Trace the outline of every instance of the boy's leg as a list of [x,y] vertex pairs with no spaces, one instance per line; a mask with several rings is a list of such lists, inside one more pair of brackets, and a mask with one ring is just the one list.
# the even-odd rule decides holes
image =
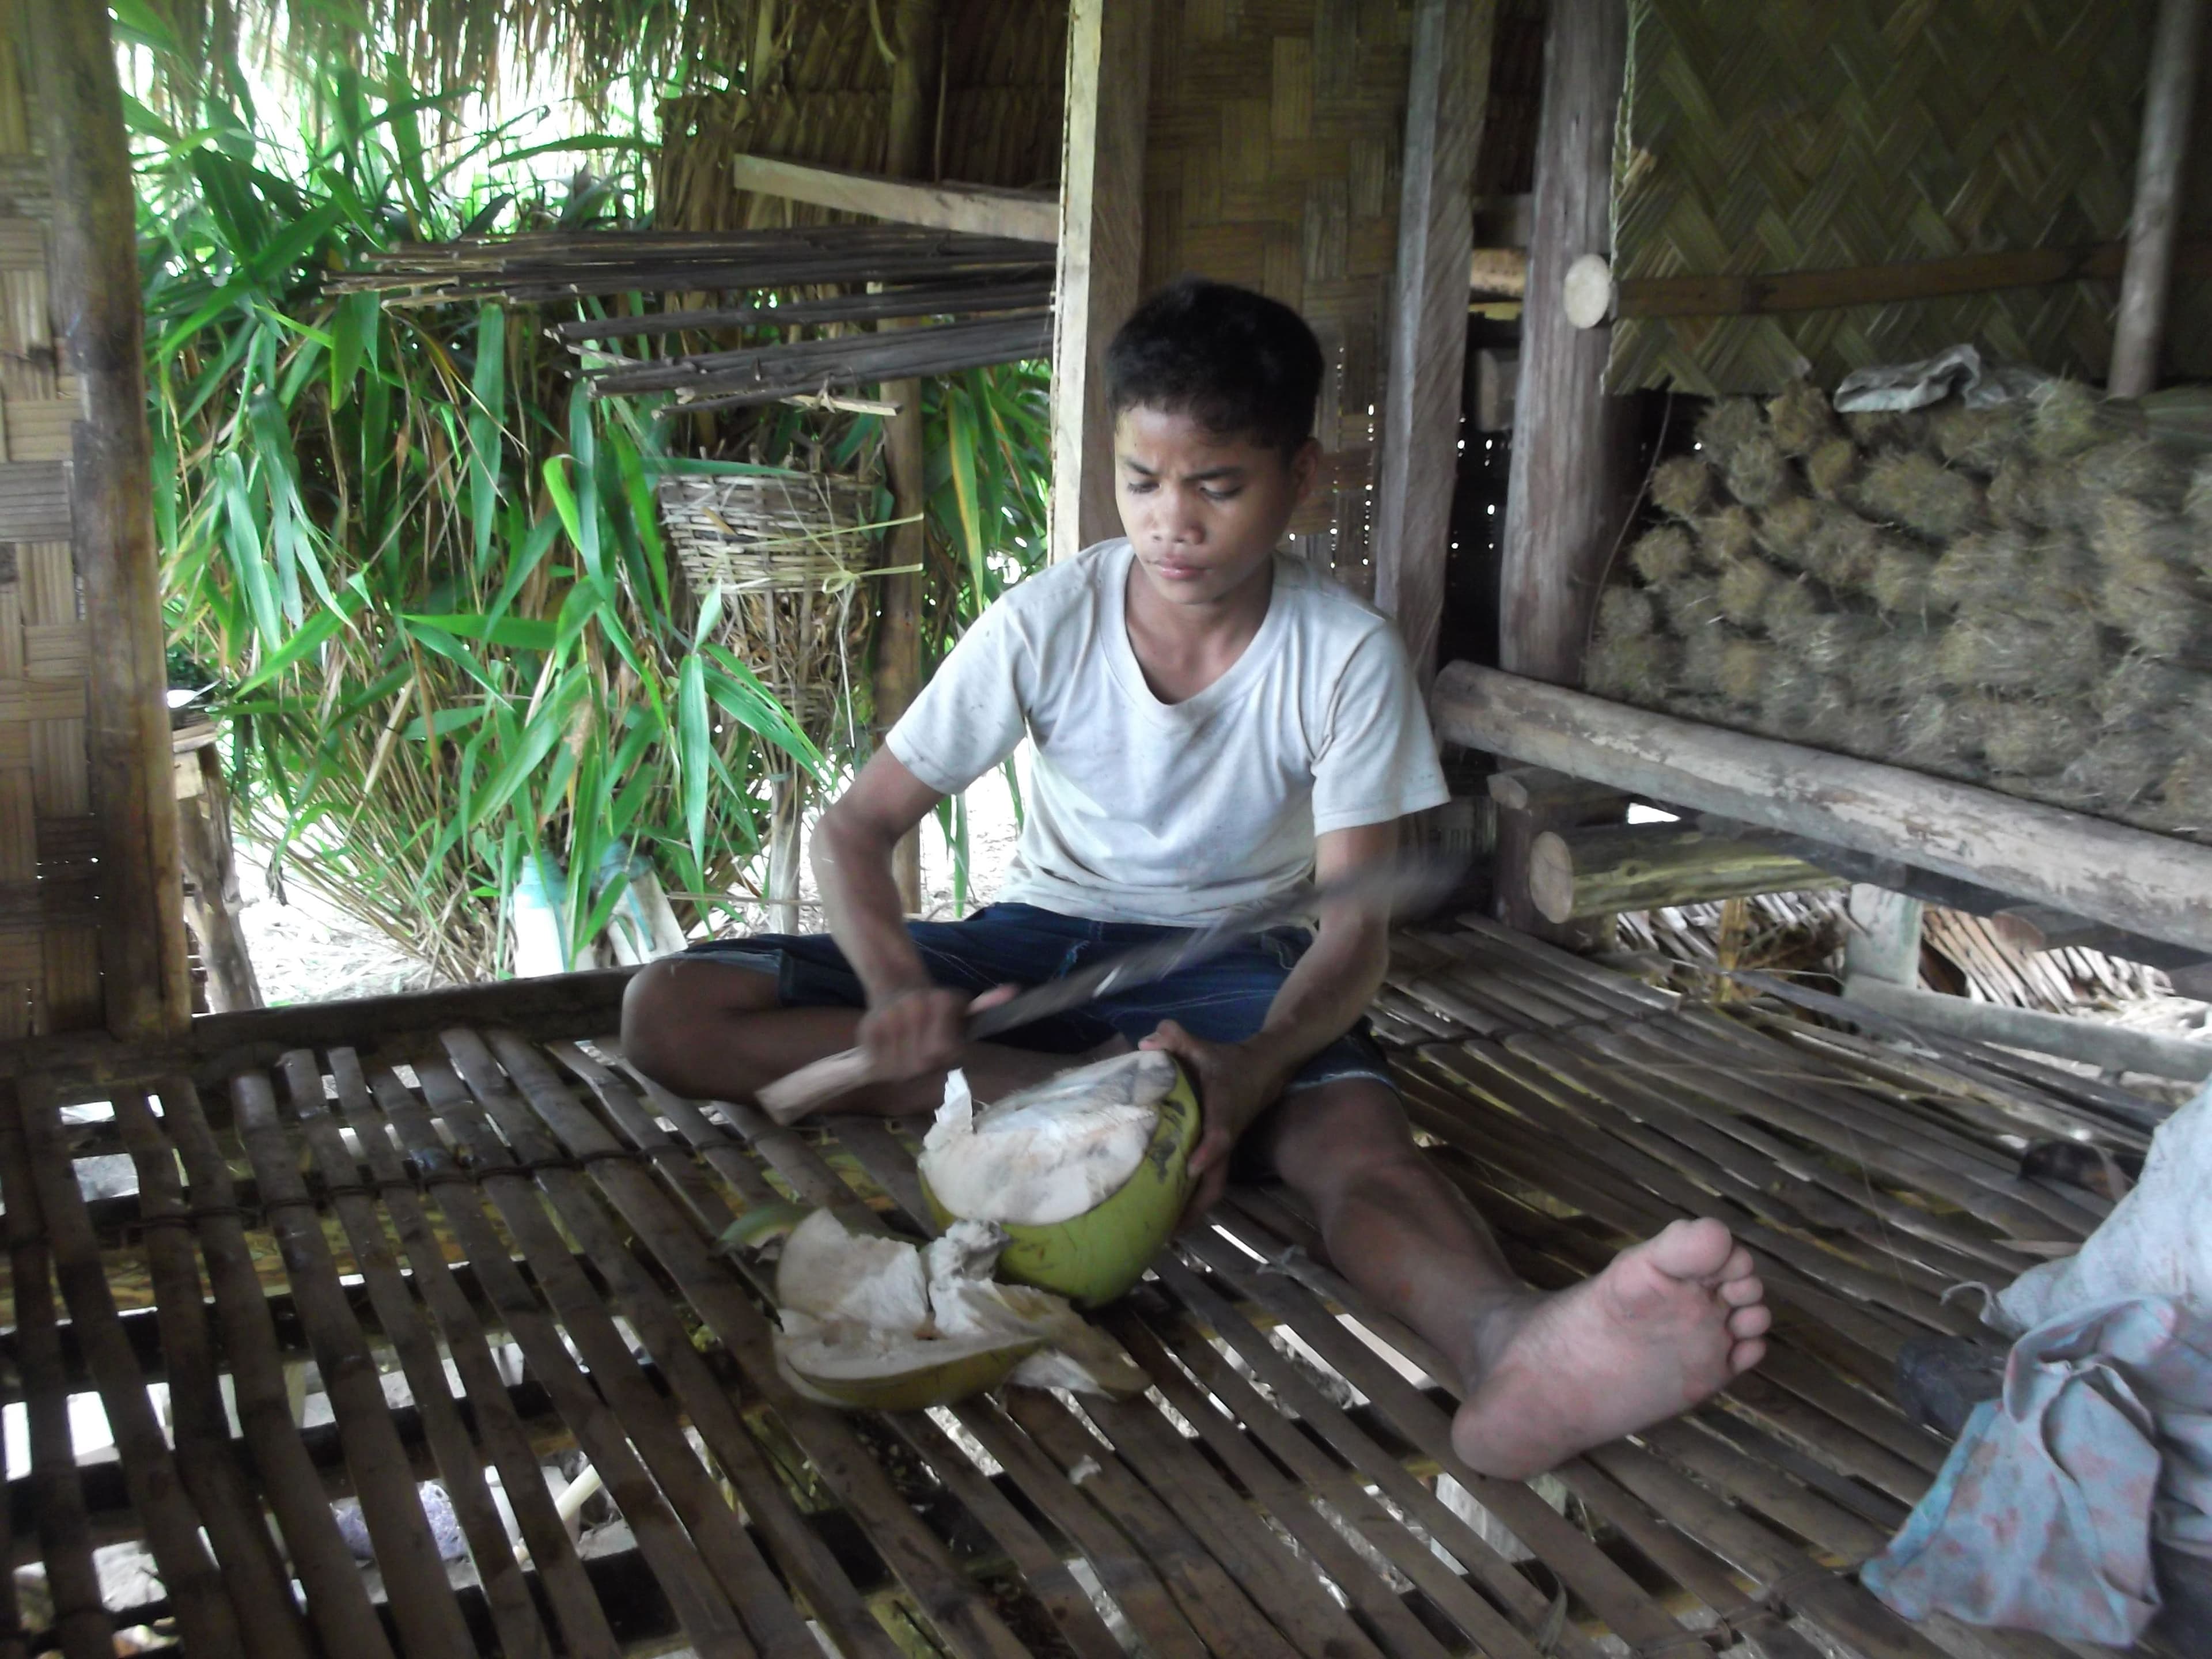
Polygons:
[[1515,1277],[1467,1198],[1419,1153],[1395,1092],[1375,1078],[1348,1077],[1291,1092],[1254,1127],[1254,1147],[1316,1212],[1333,1266],[1364,1294],[1437,1346],[1459,1370],[1464,1399],[1454,1422],[1454,1449],[1479,1473],[1524,1479],[1576,1454],[1687,1410],[1759,1360],[1770,1318],[1749,1255],[1717,1220],[1680,1221],[1620,1255],[1596,1278],[1555,1295],[1538,1292]]
[[[640,970],[626,989],[621,1038],[625,1057],[657,1082],[686,1097],[750,1102],[759,1088],[817,1059],[853,1047],[860,1016],[858,1007],[781,1006],[775,973],[707,956],[681,955],[659,960]],[[988,1100],[1044,1079],[1073,1063],[1069,1056],[978,1043],[963,1054],[962,1063],[979,1098]],[[872,1085],[842,1097],[833,1104],[836,1112],[900,1115],[935,1110],[943,1097],[943,1073],[894,1085]]]

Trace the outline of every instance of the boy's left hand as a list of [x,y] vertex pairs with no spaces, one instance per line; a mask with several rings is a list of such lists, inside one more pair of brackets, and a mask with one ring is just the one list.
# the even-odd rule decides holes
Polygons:
[[1188,1166],[1199,1181],[1179,1224],[1186,1228],[1198,1220],[1220,1200],[1229,1176],[1231,1151],[1244,1132],[1279,1097],[1285,1080],[1275,1066],[1250,1044],[1213,1042],[1191,1035],[1176,1022],[1168,1019],[1139,1044],[1139,1048],[1169,1052],[1191,1073],[1202,1109],[1203,1131]]

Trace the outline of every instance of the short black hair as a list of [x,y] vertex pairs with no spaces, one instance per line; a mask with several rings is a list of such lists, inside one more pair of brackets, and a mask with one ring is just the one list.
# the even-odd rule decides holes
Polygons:
[[1324,370],[1322,349],[1310,327],[1292,308],[1254,291],[1195,276],[1183,276],[1147,297],[1116,332],[1105,356],[1109,404],[1114,417],[1140,406],[1188,415],[1216,437],[1249,437],[1291,458],[1311,435]]

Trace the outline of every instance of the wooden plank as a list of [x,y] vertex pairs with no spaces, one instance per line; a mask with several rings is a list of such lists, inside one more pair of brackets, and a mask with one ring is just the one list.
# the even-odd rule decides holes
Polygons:
[[1434,675],[1449,554],[1451,506],[1457,476],[1468,327],[1465,279],[1473,243],[1472,183],[1486,111],[1497,0],[1422,0],[1415,15],[1398,226],[1398,248],[1381,419],[1382,445],[1374,537],[1376,604],[1397,622],[1419,684],[1425,689]]
[[950,183],[930,184],[754,155],[732,157],[731,183],[735,189],[912,225],[1047,243],[1057,239],[1060,204],[1054,193]]
[[1520,676],[1456,662],[1441,674],[1431,707],[1445,739],[1607,783],[1627,792],[1914,864],[2174,944],[2212,951],[2212,848],[1921,774],[1630,708]]
[[173,1077],[161,1083],[161,1127],[131,1091],[119,1094],[115,1107],[135,1152],[174,1164],[180,1159],[196,1218],[195,1233],[214,1295],[216,1326],[231,1373],[235,1407],[267,1503],[282,1532],[293,1569],[307,1593],[307,1614],[324,1650],[338,1659],[392,1659],[392,1649],[328,1504],[291,1412],[285,1363],[238,1206],[236,1188],[209,1127],[197,1092],[187,1080]]
[[4,1201],[11,1299],[15,1325],[15,1358],[25,1390],[40,1558],[45,1565],[52,1614],[51,1630],[66,1659],[110,1659],[114,1652],[113,1626],[104,1607],[70,1430],[70,1414],[49,1270],[50,1246],[39,1207],[21,1126],[23,1102],[14,1085],[0,1085],[0,1200]]
[[393,1426],[365,1333],[343,1293],[334,1255],[279,1118],[273,1085],[265,1073],[246,1072],[232,1079],[232,1097],[240,1133],[258,1182],[262,1203],[283,1249],[286,1268],[339,1430],[400,1638],[409,1653],[467,1659],[475,1647],[456,1601],[406,1456]]
[[[511,1243],[500,1236],[482,1207],[478,1188],[433,1124],[428,1109],[388,1068],[377,1068],[368,1078],[377,1106],[397,1132],[416,1173],[455,1233],[476,1272],[485,1299],[522,1352],[532,1376],[545,1388],[633,1534],[688,1639],[703,1654],[738,1656],[750,1650],[738,1618],[709,1571],[720,1547],[711,1519],[697,1529],[702,1547],[696,1553],[671,1504],[694,1504],[705,1482],[685,1473],[698,1467],[688,1444],[665,1432],[657,1394],[618,1335],[609,1344],[604,1312],[569,1328],[591,1374],[588,1378],[513,1258],[513,1248],[542,1246],[542,1236],[526,1222]],[[450,1073],[431,1066],[420,1073],[428,1100],[458,1099],[465,1091]],[[504,1194],[520,1207],[531,1200],[521,1176],[500,1175],[483,1183],[495,1206]],[[567,1274],[543,1255],[528,1258],[551,1296],[570,1289]],[[575,1265],[556,1235],[556,1255],[572,1273]]]
[[1085,546],[1121,533],[1114,489],[1111,417],[1103,374],[1107,344],[1139,301],[1144,243],[1144,184],[1146,118],[1152,77],[1154,0],[1071,0],[1053,365],[1052,466],[1049,550],[1054,562],[1071,558]]
[[2148,61],[2148,78],[2121,290],[2115,319],[2107,389],[2112,397],[2141,398],[2156,389],[2179,218],[2191,133],[2191,110],[2198,78],[2203,12],[2201,0],[2162,0]]
[[72,535],[92,643],[86,754],[103,830],[100,962],[108,1030],[124,1038],[176,1036],[191,1018],[176,811],[170,769],[161,580],[153,532],[134,183],[107,15],[61,0],[27,0],[33,70],[46,89],[47,152],[54,184],[51,258],[63,362],[83,380],[84,416],[76,431],[72,477]]
[[[75,1168],[61,1139],[57,1108],[48,1092],[32,1081],[20,1096],[24,1159],[75,1333],[84,1349],[128,1483],[129,1494],[183,1634],[204,1650],[237,1650],[244,1646],[239,1608],[234,1607],[226,1577],[201,1537],[203,1521],[187,1492],[123,1328]],[[306,1649],[270,1583],[264,1582],[264,1602],[251,1610],[258,1619],[273,1617],[271,1650],[304,1654]],[[10,1207],[29,1196],[18,1189],[8,1195]]]

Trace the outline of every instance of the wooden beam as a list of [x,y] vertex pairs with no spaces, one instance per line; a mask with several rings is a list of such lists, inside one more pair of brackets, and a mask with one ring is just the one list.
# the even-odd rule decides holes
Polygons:
[[94,809],[100,821],[101,965],[107,1028],[118,1037],[147,1038],[182,1030],[191,1015],[158,561],[154,542],[134,183],[106,9],[71,0],[30,0],[25,9],[33,60],[41,86],[52,188],[52,301],[65,368],[81,378],[84,401],[73,440],[71,532],[91,644],[86,740]]
[[[1601,574],[1632,502],[1636,436],[1633,404],[1603,390],[1610,331],[1575,329],[1559,302],[1565,271],[1578,256],[1610,251],[1613,143],[1626,58],[1626,9],[1615,0],[1554,0],[1547,28],[1544,79],[1535,155],[1534,217],[1505,523],[1501,545],[1499,661],[1511,672],[1563,684],[1577,682]],[[1501,920],[1526,930],[1541,927],[1527,893],[1528,863],[1535,835],[1549,826],[1529,815],[1502,813],[1495,901]]]
[[2163,0],[2152,50],[2136,183],[2107,389],[2115,397],[2140,398],[2155,390],[2196,87],[2203,14],[2201,0]]
[[1562,923],[1628,911],[1783,891],[1838,889],[1846,884],[1816,866],[1753,842],[1732,841],[1683,823],[1656,823],[1543,831],[1535,837],[1528,883],[1535,910],[1549,922]]
[[1434,675],[1449,548],[1450,513],[1457,471],[1468,329],[1466,282],[1473,244],[1473,179],[1486,106],[1497,0],[1421,0],[1415,19],[1407,122],[1375,526],[1376,603],[1398,623],[1418,683],[1425,689]]
[[1539,767],[1515,767],[1497,771],[1486,781],[1490,799],[1503,809],[1519,811],[1564,812],[1579,810],[1608,820],[1617,818],[1629,803],[1629,797],[1607,786]]
[[[1615,317],[1652,318],[1756,315],[1917,301],[2084,280],[2113,281],[2122,276],[2127,245],[2108,242],[2061,248],[2010,250],[1893,264],[1758,274],[1717,274],[1617,279],[1613,306]],[[2212,272],[2212,243],[2193,240],[2175,249],[2175,268],[2192,276]]]
[[2193,1081],[2212,1076],[2212,1043],[2106,1024],[2097,1020],[1976,1001],[1867,976],[1852,976],[1846,981],[1844,1000],[1945,1035],[2060,1056],[2103,1067]]
[[1051,243],[1058,234],[1058,201],[1054,194],[959,184],[933,184],[742,154],[732,159],[732,183],[738,190],[922,227]]
[[1431,702],[1440,735],[1448,740],[1609,784],[1627,793],[1911,864],[2178,945],[2212,951],[2212,848],[1905,769],[1697,724],[1463,662],[1441,673]]
[[1108,343],[1139,298],[1143,242],[1143,180],[1154,0],[1073,0],[1070,11],[1053,369],[1050,557],[1058,562],[1121,532],[1111,468],[1112,421],[1107,401],[1103,361]]

